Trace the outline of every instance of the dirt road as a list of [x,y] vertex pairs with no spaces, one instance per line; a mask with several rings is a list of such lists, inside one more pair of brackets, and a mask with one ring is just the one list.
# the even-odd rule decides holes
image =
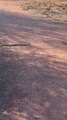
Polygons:
[[50,21],[35,17],[31,16],[26,16],[8,12],[2,11],[0,11],[0,120],[67,120],[67,33],[67,29],[66,25],[62,24],[57,24]]

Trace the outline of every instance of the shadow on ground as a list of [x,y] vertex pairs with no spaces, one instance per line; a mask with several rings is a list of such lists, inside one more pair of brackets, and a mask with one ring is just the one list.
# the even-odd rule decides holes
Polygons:
[[[62,44],[63,38],[65,42],[66,40],[66,27],[63,25],[55,25],[54,23],[39,19],[35,18],[31,18],[27,16],[16,15],[0,11],[0,44],[2,44],[2,46],[0,46],[0,119],[4,120],[66,120],[67,118],[67,59],[66,55],[67,55],[66,51],[67,47]],[[29,45],[27,46],[19,46],[16,44],[23,44],[25,43]],[[18,46],[8,46],[8,44],[15,44]],[[6,44],[5,46],[3,45]]]

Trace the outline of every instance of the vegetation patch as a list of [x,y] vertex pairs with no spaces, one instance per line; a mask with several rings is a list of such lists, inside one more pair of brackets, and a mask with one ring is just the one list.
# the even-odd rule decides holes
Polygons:
[[59,0],[59,2],[56,0],[32,0],[34,1],[30,0],[26,0],[22,5],[22,9],[28,11],[33,12],[35,14],[40,14],[44,16],[45,17],[47,17],[52,18],[57,20],[61,19],[65,21],[66,23],[67,19],[67,3],[66,2],[62,2]]

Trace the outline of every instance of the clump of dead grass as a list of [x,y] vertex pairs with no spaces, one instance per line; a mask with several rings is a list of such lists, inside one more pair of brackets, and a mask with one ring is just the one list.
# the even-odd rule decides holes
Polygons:
[[62,16],[66,18],[65,19],[66,21],[67,8],[67,4],[63,2],[60,1],[62,0],[25,0],[23,4],[22,5],[23,10],[31,11],[35,13],[36,15],[37,13],[42,15],[46,17],[52,17],[50,18],[54,17],[58,18],[56,17],[60,18],[59,17],[61,18]]

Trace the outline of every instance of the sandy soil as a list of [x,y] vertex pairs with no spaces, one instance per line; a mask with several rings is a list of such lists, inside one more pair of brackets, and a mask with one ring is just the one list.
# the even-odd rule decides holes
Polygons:
[[21,5],[21,0],[17,1],[13,2],[15,1],[7,0],[0,0],[0,10],[5,11],[17,12],[21,12],[20,3]]
[[[67,120],[67,25],[65,24],[59,23],[55,23],[51,21],[37,17],[29,16],[30,15],[19,14],[19,12],[11,11],[12,9],[8,12],[8,9],[4,7],[6,3],[2,2],[1,1],[0,14],[0,120]],[[8,5],[10,9],[11,7]]]

